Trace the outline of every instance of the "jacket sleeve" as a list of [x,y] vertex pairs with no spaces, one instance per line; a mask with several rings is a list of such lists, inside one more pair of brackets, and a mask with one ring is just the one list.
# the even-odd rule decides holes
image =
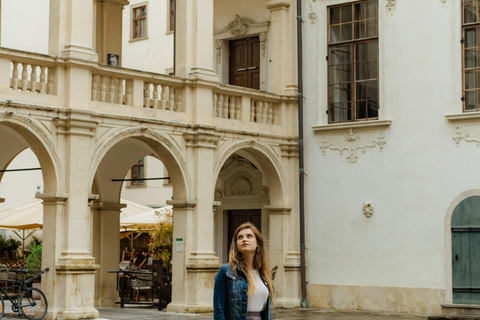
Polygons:
[[225,269],[223,266],[219,271],[215,277],[214,290],[214,306],[213,304],[214,312],[214,320],[226,320],[226,312],[227,290],[227,277],[225,273]]

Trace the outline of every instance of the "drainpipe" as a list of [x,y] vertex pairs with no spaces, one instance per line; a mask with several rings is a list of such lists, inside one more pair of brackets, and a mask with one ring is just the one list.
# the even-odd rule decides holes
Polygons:
[[304,168],[304,151],[303,118],[303,61],[302,38],[302,11],[301,0],[297,0],[297,54],[298,88],[298,124],[299,146],[299,193],[300,237],[300,248],[301,270],[301,284],[302,298],[301,305],[302,309],[307,307],[306,289],[305,250],[305,223],[304,200],[304,179],[305,175]]
[[174,7],[173,10],[173,51],[173,75],[176,76],[176,0],[174,0],[172,3]]

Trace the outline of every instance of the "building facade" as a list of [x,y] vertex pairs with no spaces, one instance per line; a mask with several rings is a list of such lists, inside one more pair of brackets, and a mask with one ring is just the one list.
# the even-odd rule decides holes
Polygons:
[[[146,156],[158,158],[164,165],[170,178],[173,197],[168,203],[174,206],[173,295],[167,310],[183,312],[207,311],[212,309],[213,279],[220,265],[226,261],[229,229],[247,219],[255,219],[270,243],[272,264],[278,266],[275,283],[278,306],[296,306],[300,304],[300,270],[298,232],[297,99],[295,61],[295,7],[293,1],[248,1],[238,5],[212,0],[190,0],[178,2],[176,8],[174,77],[169,70],[142,70],[146,65],[122,67],[128,53],[122,44],[123,11],[128,2],[123,0],[86,1],[82,0],[49,0],[48,54],[0,47],[0,167],[4,169],[21,150],[30,147],[42,167],[43,191],[36,196],[44,200],[43,266],[51,269],[42,279],[42,288],[49,301],[48,319],[98,318],[97,306],[113,306],[118,299],[115,289],[115,277],[106,271],[118,269],[119,245],[119,220],[121,181],[138,161]],[[132,38],[151,36],[154,31],[147,29],[156,12],[146,11],[154,5],[135,5],[130,13],[136,28],[131,28]],[[156,57],[138,55],[154,67]]]
[[308,303],[312,307],[358,310],[374,310],[428,314],[447,312],[454,306],[469,304],[478,305],[478,256],[477,241],[479,208],[478,204],[480,165],[478,161],[480,129],[478,95],[478,1],[428,0],[376,0],[354,1],[332,0],[304,0],[303,5],[304,29],[305,137],[306,163],[307,261]]

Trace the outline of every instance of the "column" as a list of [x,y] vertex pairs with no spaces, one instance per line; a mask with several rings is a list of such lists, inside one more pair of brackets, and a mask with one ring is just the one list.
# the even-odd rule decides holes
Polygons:
[[276,93],[283,94],[297,94],[296,65],[296,17],[295,6],[291,4],[291,0],[273,0],[266,3],[266,8],[270,10],[270,23],[269,40],[271,44],[270,50],[271,54],[270,57],[271,61],[270,68],[271,90]]
[[43,255],[49,258],[48,263],[52,265],[50,276],[54,276],[54,280],[49,283],[50,295],[54,297],[49,300],[49,319],[71,319],[90,318],[94,319],[99,317],[98,311],[94,307],[95,273],[98,267],[92,255],[92,212],[88,202],[96,197],[89,196],[89,189],[91,185],[89,175],[93,149],[93,140],[98,122],[91,120],[89,113],[79,111],[75,112],[67,111],[59,114],[55,121],[58,147],[58,153],[63,161],[62,180],[61,188],[67,191],[64,202],[59,204],[55,204],[55,210],[46,212],[47,224],[43,234],[54,238],[54,250]]
[[[214,152],[220,137],[214,133],[213,127],[196,127],[192,132],[184,134],[187,151],[187,161],[191,178],[192,196],[197,202],[193,210],[187,210],[181,217],[183,226],[185,248],[184,263],[181,267],[178,260],[174,262],[176,267],[183,268],[183,298],[178,294],[177,301],[172,301],[168,308],[169,311],[184,312],[206,312],[212,310],[213,288],[214,277],[220,266],[219,260],[214,251],[214,243],[215,235],[213,206],[214,202],[214,185],[215,177],[213,176]],[[174,215],[174,229],[177,230],[177,211]],[[175,231],[174,242],[178,238]],[[178,282],[180,279],[175,278]]]
[[49,54],[63,58],[66,64],[64,68],[56,68],[56,72],[54,76],[56,79],[55,83],[65,83],[65,92],[58,92],[59,97],[64,99],[65,107],[70,107],[83,109],[88,108],[91,97],[91,87],[90,72],[89,68],[95,66],[98,61],[98,57],[93,48],[93,17],[94,13],[93,6],[93,1],[77,0],[50,0],[49,39]]
[[107,203],[102,202],[93,204],[93,254],[96,263],[100,266],[97,272],[95,280],[95,307],[115,307],[115,302],[119,300],[119,295],[116,289],[116,274],[109,274],[108,270],[118,270],[119,266],[120,248],[120,215],[121,209],[126,207],[126,204],[116,203]]
[[218,82],[219,79],[214,70],[214,36],[213,32],[214,4],[214,0],[187,0],[176,2],[176,24],[175,28],[176,42],[176,58],[176,62],[175,70],[177,76],[214,81]]

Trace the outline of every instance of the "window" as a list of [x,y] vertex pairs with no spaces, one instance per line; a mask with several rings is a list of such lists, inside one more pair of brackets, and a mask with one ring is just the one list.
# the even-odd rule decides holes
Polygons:
[[329,106],[328,104],[329,123],[368,120],[378,119],[378,89],[379,85],[378,78],[378,7],[377,0],[368,0],[328,7],[329,36],[328,59]]
[[146,6],[143,6],[139,7],[133,8],[133,39],[137,39],[146,37],[147,26],[146,23]]
[[169,20],[168,18],[169,23],[168,30],[169,32],[174,31],[175,17],[174,18],[175,12],[175,0],[169,0]]
[[[131,169],[131,179],[142,179],[145,177],[144,174],[144,158],[141,158]],[[145,184],[145,180],[135,180],[131,181],[131,186],[135,186],[143,185]]]
[[479,13],[480,1],[476,0],[463,0],[463,42],[463,50],[464,60],[463,65],[464,87],[464,111],[480,111],[480,27],[480,17]]

